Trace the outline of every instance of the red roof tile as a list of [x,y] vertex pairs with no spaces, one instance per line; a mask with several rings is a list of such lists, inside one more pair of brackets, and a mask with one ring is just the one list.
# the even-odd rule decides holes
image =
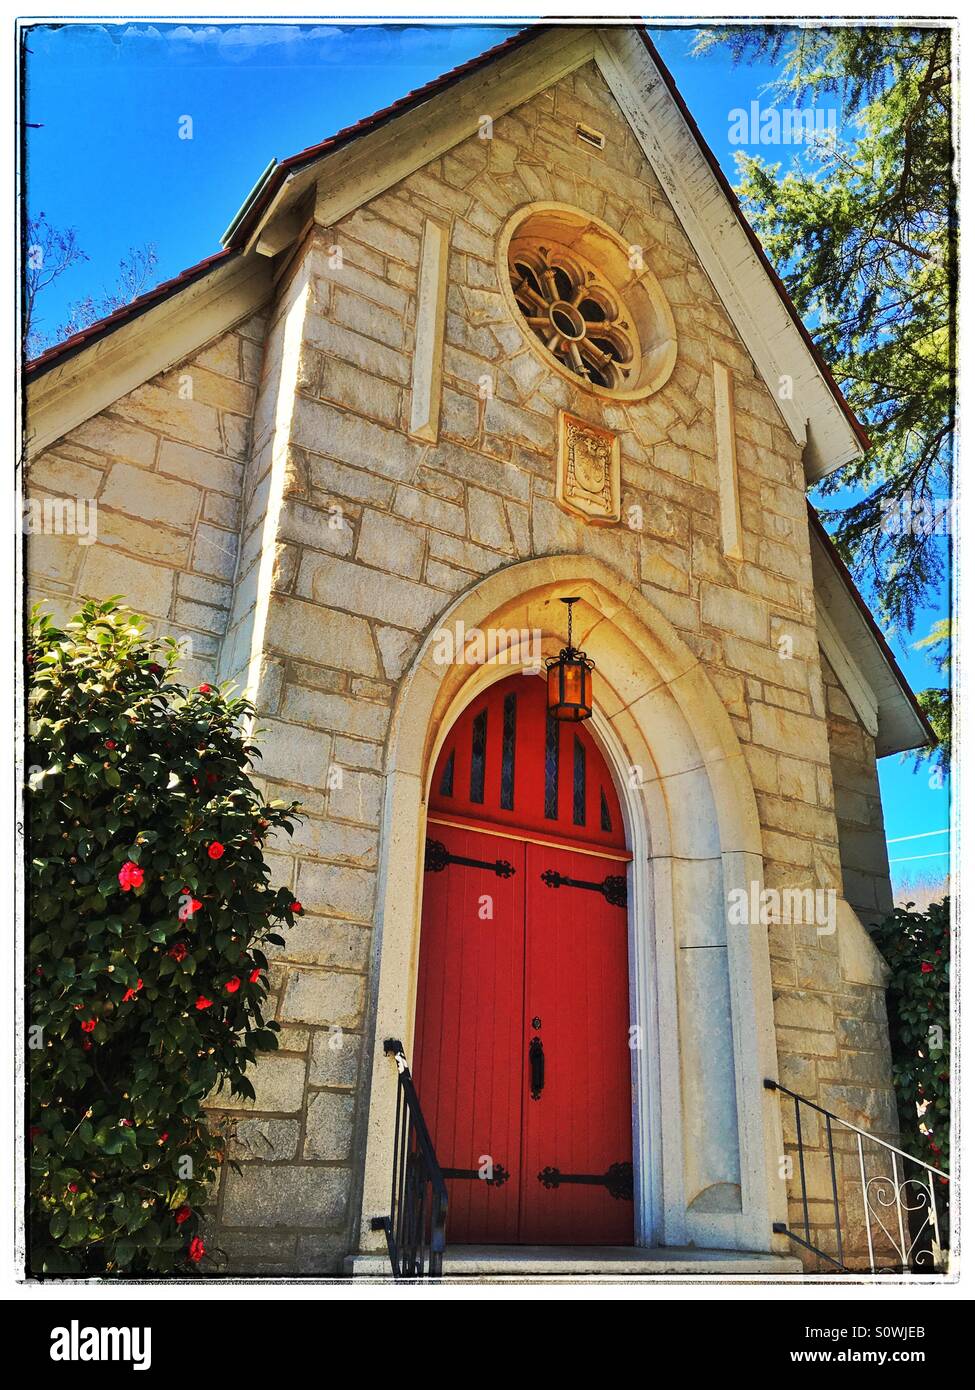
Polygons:
[[27,365],[26,374],[30,380],[42,374],[64,359],[73,356],[92,341],[145,311],[207,274],[218,264],[229,260],[238,253],[238,249],[228,247],[204,259],[150,290],[47,350]]

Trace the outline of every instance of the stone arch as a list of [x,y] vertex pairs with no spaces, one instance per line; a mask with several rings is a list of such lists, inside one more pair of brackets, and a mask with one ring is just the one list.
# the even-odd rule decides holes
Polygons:
[[[777,1171],[782,1142],[778,1108],[767,1100],[761,1081],[777,1074],[767,938],[761,926],[728,927],[728,892],[762,884],[761,836],[754,790],[737,733],[701,662],[644,593],[599,559],[572,553],[520,562],[481,580],[447,607],[401,683],[390,725],[385,756],[386,790],[375,955],[375,1026],[362,1210],[362,1248],[378,1244],[368,1222],[387,1207],[395,1081],[380,1044],[391,1035],[411,1044],[422,891],[424,826],[428,785],[441,743],[458,714],[482,687],[519,666],[531,666],[564,644],[562,595],[578,594],[574,632],[596,662],[593,724],[620,784],[634,856],[631,955],[637,1021],[650,1031],[637,1062],[635,1145],[638,1190],[645,1195],[637,1243],[770,1250],[773,1220],[785,1219]],[[488,666],[444,661],[439,632],[505,630],[511,641],[505,661]]]

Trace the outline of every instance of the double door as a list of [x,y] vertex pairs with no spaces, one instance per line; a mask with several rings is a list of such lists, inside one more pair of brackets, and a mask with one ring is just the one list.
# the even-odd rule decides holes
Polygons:
[[633,1242],[632,1117],[625,857],[492,833],[492,827],[433,820],[428,824],[413,1070],[421,1103],[449,1189],[448,1238],[451,1245],[492,1243],[625,1245]]

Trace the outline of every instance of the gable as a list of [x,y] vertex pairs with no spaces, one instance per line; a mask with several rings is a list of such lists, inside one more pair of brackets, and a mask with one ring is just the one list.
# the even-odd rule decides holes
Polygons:
[[[648,36],[639,26],[598,29],[539,25],[339,135],[279,165],[265,176],[233,222],[227,245],[259,260],[283,254],[302,228],[298,205],[316,183],[327,190],[315,214],[326,226],[458,142],[486,111],[496,118],[584,63],[595,60],[632,125],[770,391],[780,392],[782,376],[790,378],[793,397],[782,405],[792,435],[804,448],[808,478],[817,478],[858,454],[866,442],[754,237],[750,237],[731,190],[721,176]],[[185,325],[169,362],[153,361],[152,370],[160,370],[202,344]],[[84,418],[75,411],[61,413],[64,429]],[[37,370],[48,372],[54,363],[48,353]]]

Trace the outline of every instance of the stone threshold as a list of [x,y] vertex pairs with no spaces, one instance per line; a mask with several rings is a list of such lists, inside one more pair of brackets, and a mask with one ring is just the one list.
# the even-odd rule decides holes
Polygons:
[[[536,1278],[554,1278],[585,1282],[601,1279],[616,1280],[680,1274],[692,1274],[712,1277],[726,1275],[795,1275],[804,1272],[799,1258],[763,1252],[714,1250],[691,1247],[606,1247],[486,1245],[448,1247],[444,1259],[443,1280],[527,1281]],[[363,1252],[346,1257],[345,1272],[358,1279],[391,1280],[388,1256],[383,1252]]]

